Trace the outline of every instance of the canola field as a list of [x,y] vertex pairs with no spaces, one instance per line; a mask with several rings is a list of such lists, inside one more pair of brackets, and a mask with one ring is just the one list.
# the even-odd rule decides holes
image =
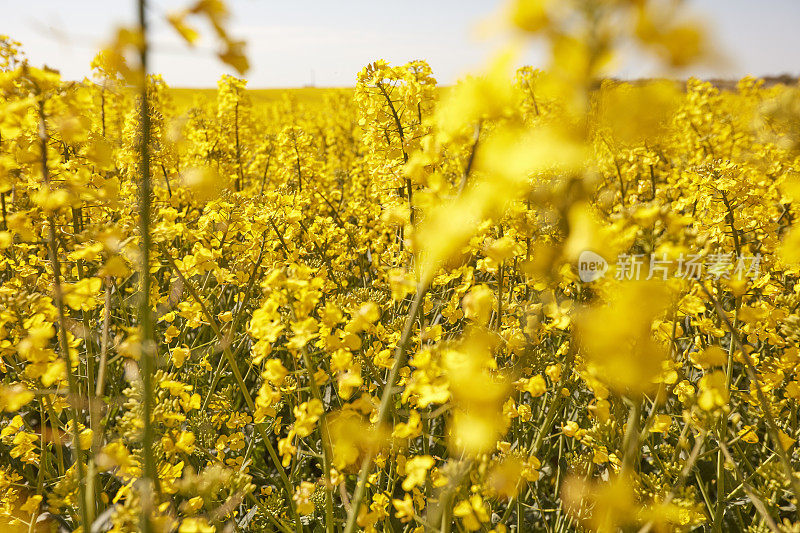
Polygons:
[[[796,84],[770,86],[750,76],[724,92],[703,80],[611,82],[606,70],[622,36],[668,67],[691,65],[704,51],[702,30],[650,8],[653,1],[516,1],[504,16],[517,38],[537,36],[552,46],[547,65],[515,68],[514,52],[500,53],[484,70],[443,89],[424,59],[397,65],[378,60],[353,73],[354,88],[253,91],[244,77],[222,76],[216,90],[172,89],[148,67],[147,23],[121,31],[93,62],[93,78],[74,82],[30,63],[11,36],[0,39],[0,529],[15,532],[332,532],[800,531],[800,283],[800,91]],[[168,19],[190,44],[197,40],[196,20],[210,20],[223,61],[244,74],[248,61],[241,43],[228,34],[223,3],[202,0]]]

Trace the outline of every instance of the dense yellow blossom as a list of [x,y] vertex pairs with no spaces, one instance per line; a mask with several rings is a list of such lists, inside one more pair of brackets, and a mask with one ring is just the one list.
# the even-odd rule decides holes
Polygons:
[[[94,79],[70,82],[25,60],[19,43],[0,35],[0,481],[0,524],[36,531],[39,523],[86,531],[422,531],[657,530],[798,530],[800,299],[800,88],[748,78],[725,90],[703,80],[618,82],[608,78],[621,47],[632,46],[669,68],[689,65],[707,52],[706,36],[675,2],[513,0],[501,15],[512,42],[479,73],[442,88],[423,59],[397,65],[378,59],[354,74],[355,89],[316,90],[313,98],[290,92],[266,102],[240,78],[223,75],[213,96],[199,91],[191,101],[135,62],[147,52],[148,32],[123,27],[93,62]],[[241,74],[249,67],[242,43],[227,32],[228,10],[221,0],[200,0],[165,15],[168,23],[190,46],[202,41],[201,26],[212,30],[219,58]],[[514,68],[521,44],[538,38],[549,44],[544,69]]]

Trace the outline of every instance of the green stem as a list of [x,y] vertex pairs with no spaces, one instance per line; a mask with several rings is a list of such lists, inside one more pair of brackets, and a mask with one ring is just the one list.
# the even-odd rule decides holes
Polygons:
[[[61,266],[58,255],[58,247],[55,230],[55,215],[51,212],[47,214],[48,230],[49,257],[53,273],[53,286],[54,298],[59,320],[58,337],[61,354],[64,359],[72,408],[70,412],[72,423],[72,443],[75,456],[81,519],[86,530],[93,521],[88,508],[86,497],[85,472],[82,452],[80,448],[80,433],[78,415],[78,407],[80,392],[77,378],[73,370],[66,327],[66,315],[64,306],[63,289],[61,282]],[[44,104],[43,96],[38,102],[39,120],[39,136],[41,156],[41,168],[43,181],[46,188],[51,189],[48,161],[48,152],[47,148],[48,138],[46,127]]]
[[140,480],[141,516],[141,527],[145,533],[150,533],[155,529],[150,519],[153,508],[153,494],[159,493],[159,487],[156,462],[153,451],[154,435],[152,416],[154,405],[153,375],[155,371],[156,350],[152,312],[149,301],[151,282],[149,269],[150,263],[151,236],[150,232],[151,216],[150,135],[150,111],[147,90],[148,56],[146,0],[138,0],[138,18],[141,42],[139,53],[141,78],[139,124],[141,129],[139,146],[140,168],[139,197],[140,265],[140,289],[138,315],[141,347],[140,364],[140,371],[143,387],[143,436],[142,441],[143,451],[144,477]]
[[[397,376],[401,367],[405,364],[406,351],[412,335],[414,322],[419,311],[427,289],[427,283],[420,283],[405,322],[403,331],[395,352],[395,361],[388,375],[382,395],[375,424],[378,428],[384,423],[389,411],[389,406]],[[344,533],[353,533],[361,503],[366,492],[366,486],[374,457],[374,451],[370,450],[366,453],[361,465],[358,479]]]

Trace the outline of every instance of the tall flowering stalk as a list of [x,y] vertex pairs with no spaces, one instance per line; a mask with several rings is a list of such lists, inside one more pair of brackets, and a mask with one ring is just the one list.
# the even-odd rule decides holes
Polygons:
[[140,241],[139,302],[138,311],[140,342],[140,375],[143,387],[142,409],[143,413],[143,430],[142,439],[144,466],[144,476],[140,483],[140,495],[142,507],[142,529],[147,533],[153,531],[152,516],[155,494],[159,493],[159,483],[154,452],[153,407],[154,395],[153,380],[156,364],[157,349],[154,336],[153,321],[153,314],[150,303],[150,293],[151,287],[150,266],[152,242],[151,233],[151,194],[150,155],[150,112],[147,88],[147,77],[149,61],[147,14],[146,0],[138,0],[138,17],[140,38],[139,53],[141,82],[139,100],[139,117],[140,131],[139,154],[139,237]]

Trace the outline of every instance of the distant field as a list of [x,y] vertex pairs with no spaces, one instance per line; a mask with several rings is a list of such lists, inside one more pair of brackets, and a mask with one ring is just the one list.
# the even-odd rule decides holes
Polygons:
[[[322,101],[325,94],[332,90],[346,91],[352,94],[353,88],[301,87],[303,88],[285,88],[251,89],[247,91],[255,105],[277,102],[286,94],[293,96],[299,103],[318,103]],[[169,88],[178,108],[183,108],[191,106],[195,100],[205,101],[216,97],[217,88]]]
[[[283,88],[249,89],[248,92],[254,105],[272,103],[278,101],[286,94],[293,96],[298,103],[321,103],[326,93],[333,90],[344,91],[351,94],[355,90],[351,87],[302,87],[300,88]],[[184,109],[192,105],[197,98],[202,102],[216,97],[217,88],[169,88],[178,108]],[[765,87],[770,87],[777,84],[794,85],[798,80],[794,77],[784,74],[785,75],[769,76],[763,77]],[[729,91],[735,91],[739,79],[711,79],[707,80],[720,90]],[[636,84],[653,80],[638,79],[640,80],[623,80],[629,83]],[[685,86],[685,80],[676,80],[680,85]],[[447,88],[443,86],[439,88],[440,92]]]

